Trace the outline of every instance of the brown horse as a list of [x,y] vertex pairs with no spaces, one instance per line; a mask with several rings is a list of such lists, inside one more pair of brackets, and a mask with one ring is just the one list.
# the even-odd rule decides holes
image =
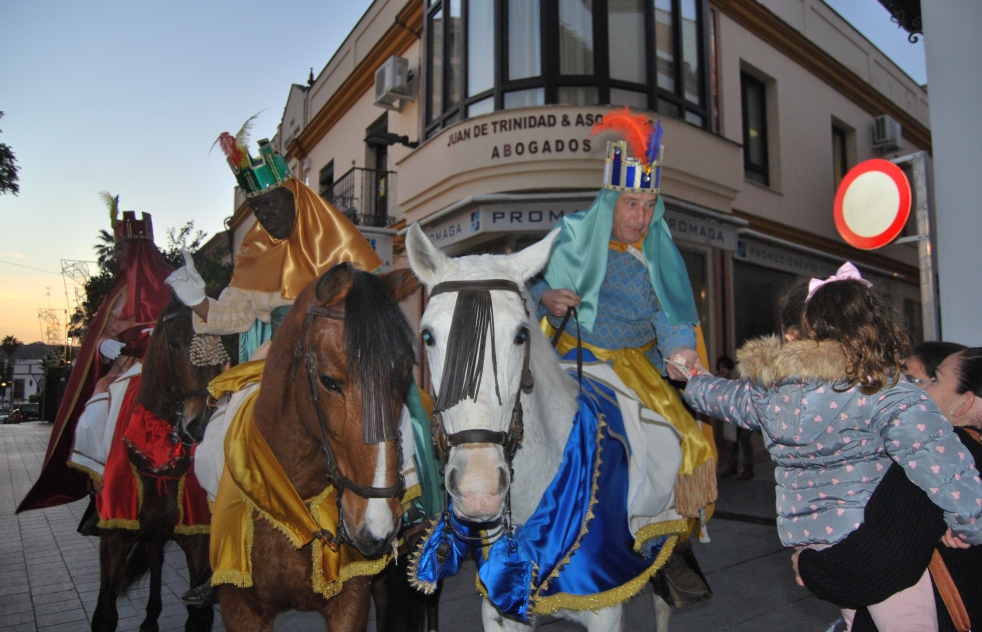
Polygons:
[[[158,631],[157,619],[162,611],[161,580],[164,544],[173,539],[185,552],[190,577],[192,581],[208,568],[209,533],[186,534],[174,533],[179,515],[178,481],[188,473],[193,461],[187,451],[173,466],[163,471],[154,471],[143,454],[127,446],[127,455],[139,477],[143,492],[138,514],[139,530],[120,528],[102,528],[100,538],[100,591],[92,622],[93,632],[113,632],[119,619],[116,604],[128,554],[137,545],[144,545],[150,568],[150,593],[141,632]],[[188,428],[203,428],[209,412],[205,387],[221,370],[220,366],[192,366],[189,355],[193,334],[190,310],[173,298],[156,323],[144,361],[137,402],[154,415],[176,428],[174,438],[185,435]],[[204,632],[211,629],[214,615],[213,608],[188,608],[188,620],[185,629],[189,632]]]
[[[410,382],[415,355],[413,332],[397,303],[417,289],[419,281],[406,269],[378,277],[341,263],[302,291],[276,334],[268,354],[253,414],[253,421],[301,499],[314,498],[332,484],[338,492],[338,533],[320,537],[325,546],[349,545],[366,557],[377,557],[390,550],[402,517],[399,443],[396,423]],[[328,599],[312,590],[312,541],[298,549],[265,518],[253,521],[252,586],[244,588],[222,583],[218,594],[226,628],[231,631],[272,631],[275,615],[288,610],[317,611],[324,617],[330,631],[365,630],[370,600],[370,579],[364,575],[346,578],[339,593]]]

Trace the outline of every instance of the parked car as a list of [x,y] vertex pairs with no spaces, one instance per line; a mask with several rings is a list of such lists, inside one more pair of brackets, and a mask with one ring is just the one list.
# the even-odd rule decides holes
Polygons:
[[6,424],[11,423],[20,423],[24,421],[37,420],[40,418],[39,409],[39,404],[35,403],[26,403],[15,407],[7,418],[2,421]]

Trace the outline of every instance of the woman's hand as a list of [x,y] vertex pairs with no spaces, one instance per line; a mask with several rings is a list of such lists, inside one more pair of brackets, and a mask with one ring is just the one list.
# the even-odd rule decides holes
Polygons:
[[946,546],[950,548],[966,549],[971,547],[972,545],[963,541],[957,537],[956,538],[949,528],[940,540]]
[[795,547],[795,551],[792,555],[791,559],[793,568],[796,576],[796,583],[800,586],[804,587],[805,585],[803,581],[800,576],[798,568],[798,560],[801,550],[805,548],[804,546]]
[[540,302],[553,316],[560,317],[565,316],[568,308],[579,306],[581,299],[578,295],[569,290],[563,289],[551,289],[545,291],[541,297]]

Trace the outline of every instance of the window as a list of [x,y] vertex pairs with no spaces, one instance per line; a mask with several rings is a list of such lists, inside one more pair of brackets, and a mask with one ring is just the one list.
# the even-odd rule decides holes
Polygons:
[[25,384],[23,379],[14,379],[14,390],[13,399],[17,400],[21,400],[25,398]]
[[741,76],[741,90],[743,117],[743,144],[745,179],[769,186],[767,134],[766,123],[767,119],[766,104],[766,86],[762,81],[744,72]]
[[320,195],[329,201],[331,201],[329,197],[332,191],[334,183],[334,162],[332,159],[327,165],[320,170],[319,175],[319,191]]
[[459,120],[503,110],[551,104],[584,105],[625,105],[684,120],[706,130],[711,120],[710,96],[709,11],[707,0],[428,0],[426,10],[424,115],[427,138]]
[[837,188],[848,171],[848,162],[847,131],[833,123],[832,130],[833,170],[835,187]]

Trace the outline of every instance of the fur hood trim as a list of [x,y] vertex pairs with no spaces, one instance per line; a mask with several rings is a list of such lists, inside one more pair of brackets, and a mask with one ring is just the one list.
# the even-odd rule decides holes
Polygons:
[[802,340],[783,342],[776,335],[749,340],[737,353],[740,375],[744,378],[766,386],[790,379],[809,381],[837,382],[845,377],[848,364],[846,356],[841,346],[837,342]]

